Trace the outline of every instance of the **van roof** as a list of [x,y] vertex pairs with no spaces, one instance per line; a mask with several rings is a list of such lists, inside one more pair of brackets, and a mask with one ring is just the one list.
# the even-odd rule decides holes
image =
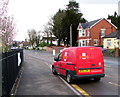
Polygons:
[[71,47],[65,48],[62,50],[71,49],[80,49],[78,48],[82,49],[87,48],[92,48],[90,47],[95,48],[101,48],[99,47],[89,46],[85,46],[83,47]]

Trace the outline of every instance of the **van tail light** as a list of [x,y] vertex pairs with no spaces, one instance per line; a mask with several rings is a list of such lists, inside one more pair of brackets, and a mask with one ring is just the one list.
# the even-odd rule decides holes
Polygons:
[[98,66],[101,66],[101,62],[97,63],[100,65]]

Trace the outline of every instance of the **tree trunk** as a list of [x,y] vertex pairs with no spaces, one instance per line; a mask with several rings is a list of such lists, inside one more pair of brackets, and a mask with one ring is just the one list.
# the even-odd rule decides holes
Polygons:
[[50,44],[52,44],[52,38],[50,41]]
[[69,47],[69,42],[68,39],[66,45],[67,43],[67,47]]
[[47,32],[47,44],[49,44],[49,36]]
[[61,39],[58,39],[58,47],[60,44]]

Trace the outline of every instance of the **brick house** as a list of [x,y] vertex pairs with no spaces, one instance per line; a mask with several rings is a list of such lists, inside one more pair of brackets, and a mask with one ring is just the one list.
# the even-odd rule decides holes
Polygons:
[[79,23],[79,25],[77,29],[78,31],[78,46],[103,46],[103,41],[102,37],[104,37],[104,36],[116,31],[117,27],[114,25],[108,20],[104,18],[103,18],[96,20],[85,23]]

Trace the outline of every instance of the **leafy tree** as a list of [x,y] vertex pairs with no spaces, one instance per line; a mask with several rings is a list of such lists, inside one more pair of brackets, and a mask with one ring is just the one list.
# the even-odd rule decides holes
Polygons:
[[118,16],[118,25],[117,26],[119,31],[120,29],[120,16]]
[[77,45],[77,35],[78,37],[77,30],[78,25],[81,21],[81,23],[85,23],[86,21],[83,17],[82,19],[83,14],[79,11],[79,5],[76,1],[72,0],[70,0],[68,5],[67,6],[65,10],[60,10],[59,8],[59,11],[54,15],[53,20],[53,25],[54,23],[53,28],[53,32],[55,36],[59,39],[59,43],[60,45],[60,41],[63,40],[65,45],[66,43],[68,47],[70,43],[69,44],[70,38],[70,26],[72,23],[72,39],[73,37],[72,41],[73,40],[72,42],[73,46]]
[[108,19],[110,19],[113,24],[120,30],[120,16],[117,15],[117,12],[114,12],[114,15],[110,15],[112,16],[108,15]]
[[66,14],[64,10],[60,10],[59,8],[59,11],[54,15],[52,19],[53,19],[53,30],[52,28],[53,33],[58,39],[58,45],[60,45],[60,42],[63,37],[64,32],[63,34],[64,31],[64,28],[62,24],[63,24],[63,20],[65,16],[65,14]]
[[78,11],[79,5],[80,4],[75,2],[77,1],[71,0],[70,0],[68,6],[67,4],[67,9],[73,9],[77,11]]

